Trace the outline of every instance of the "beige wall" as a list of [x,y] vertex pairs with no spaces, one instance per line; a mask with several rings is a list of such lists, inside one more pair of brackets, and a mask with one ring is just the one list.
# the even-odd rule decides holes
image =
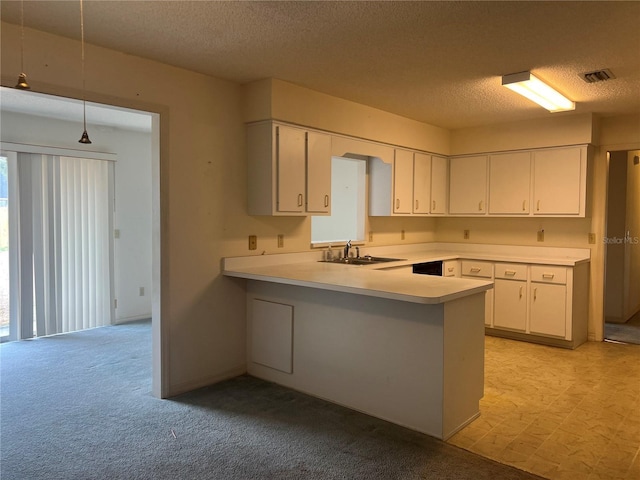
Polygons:
[[[246,196],[244,130],[241,108],[241,88],[237,85],[155,62],[88,45],[86,49],[86,84],[88,100],[159,112],[161,116],[160,155],[161,160],[162,246],[161,253],[162,283],[163,377],[166,381],[163,394],[174,394],[243,372],[245,368],[244,292],[242,284],[220,276],[220,257],[244,253],[246,249],[227,234],[227,227],[241,220],[248,227],[259,223],[243,215]],[[25,67],[32,90],[78,98],[82,97],[79,46],[77,41],[25,29]],[[14,86],[20,67],[20,29],[2,22],[1,55],[2,86]],[[100,145],[99,129],[92,130],[89,117],[88,128],[95,145]],[[78,145],[76,137],[68,139],[69,149]]]
[[561,114],[549,114],[549,118],[522,121],[456,130],[451,133],[451,154],[453,155],[521,149],[538,148],[553,146],[598,143],[594,136],[594,119],[591,114],[573,115],[566,116]]
[[254,104],[245,106],[245,118],[247,122],[271,118],[328,131],[429,152],[448,155],[450,146],[450,134],[448,130],[423,123],[360,104],[315,91],[276,79],[267,79],[244,86],[246,93]]

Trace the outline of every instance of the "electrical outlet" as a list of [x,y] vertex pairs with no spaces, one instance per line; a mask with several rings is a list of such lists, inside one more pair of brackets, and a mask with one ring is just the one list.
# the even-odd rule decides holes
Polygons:
[[284,236],[283,234],[279,234],[277,237],[277,247],[279,248],[283,248],[284,244]]
[[119,229],[115,229],[114,232],[114,237],[115,239],[119,239],[120,237],[120,231]]
[[145,288],[143,287],[139,287],[139,296],[144,296],[145,294]]
[[596,237],[595,233],[589,233],[588,236],[588,243],[591,244],[595,244],[596,242]]
[[257,236],[255,235],[250,235],[248,238],[248,246],[249,250],[256,250],[257,248]]
[[468,230],[464,230],[463,233],[463,238],[465,239],[469,239],[470,237],[470,231]]
[[405,230],[401,230],[401,240],[405,240]]
[[537,241],[540,242],[544,242],[544,229],[540,229],[537,233]]
[[371,230],[369,233],[369,240],[367,241],[372,242],[373,240],[373,233]]

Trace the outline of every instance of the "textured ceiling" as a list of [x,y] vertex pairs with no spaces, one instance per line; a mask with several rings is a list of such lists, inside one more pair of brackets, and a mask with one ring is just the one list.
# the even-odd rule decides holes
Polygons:
[[[86,42],[241,83],[272,77],[439,126],[457,128],[557,115],[570,115],[591,112],[605,116],[640,112],[640,2],[582,1],[562,2],[508,1],[444,2],[430,1],[395,2],[299,1],[112,1],[84,0]],[[500,86],[500,75],[530,70],[578,103],[575,112],[551,114]],[[79,39],[79,1],[24,1],[25,26]],[[20,1],[2,0],[0,13],[3,21],[20,24]],[[608,67],[618,78],[595,84],[586,84],[578,74]]]

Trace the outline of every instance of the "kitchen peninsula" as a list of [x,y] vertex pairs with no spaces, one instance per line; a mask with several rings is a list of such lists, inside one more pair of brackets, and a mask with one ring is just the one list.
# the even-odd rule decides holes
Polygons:
[[[317,259],[295,258],[296,254],[233,259],[225,259],[225,275],[247,278],[248,342],[248,373],[440,438],[447,438],[479,415],[478,403],[483,394],[484,320],[484,292],[491,287],[491,282],[421,276],[410,277],[399,272],[377,270],[366,267],[320,263]],[[282,263],[268,265],[275,260]]]
[[468,245],[425,244],[396,247],[375,247],[367,249],[368,253],[402,259],[397,261],[365,266],[345,265],[321,262],[323,251],[230,258],[224,259],[224,275],[247,279],[247,370],[249,374],[325,399],[442,439],[448,438],[479,415],[479,400],[483,396],[484,370],[485,298],[492,299],[493,278],[448,278],[411,274],[411,264],[435,259],[488,258],[505,261],[567,266],[588,265],[588,254],[583,250],[480,246],[473,252],[462,253]]

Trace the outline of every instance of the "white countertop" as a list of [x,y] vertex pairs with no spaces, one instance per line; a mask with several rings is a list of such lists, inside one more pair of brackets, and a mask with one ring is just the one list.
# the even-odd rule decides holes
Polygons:
[[[314,261],[301,263],[255,267],[236,268],[232,270],[225,269],[224,275],[249,279],[356,294],[416,303],[431,304],[441,303],[491,289],[494,282],[472,279],[448,278],[423,275],[411,275],[391,270],[380,270],[381,265],[361,266],[337,264]],[[387,268],[399,262],[383,264]]]
[[454,244],[433,244],[412,245],[363,248],[361,254],[403,259],[398,261],[364,266],[349,265],[320,262],[324,253],[320,251],[299,253],[228,258],[223,259],[223,274],[227,276],[342,292],[424,304],[434,304],[441,303],[484,291],[492,288],[494,282],[476,279],[413,275],[395,268],[434,260],[467,259],[502,262],[573,266],[590,260],[590,249],[580,249]]

